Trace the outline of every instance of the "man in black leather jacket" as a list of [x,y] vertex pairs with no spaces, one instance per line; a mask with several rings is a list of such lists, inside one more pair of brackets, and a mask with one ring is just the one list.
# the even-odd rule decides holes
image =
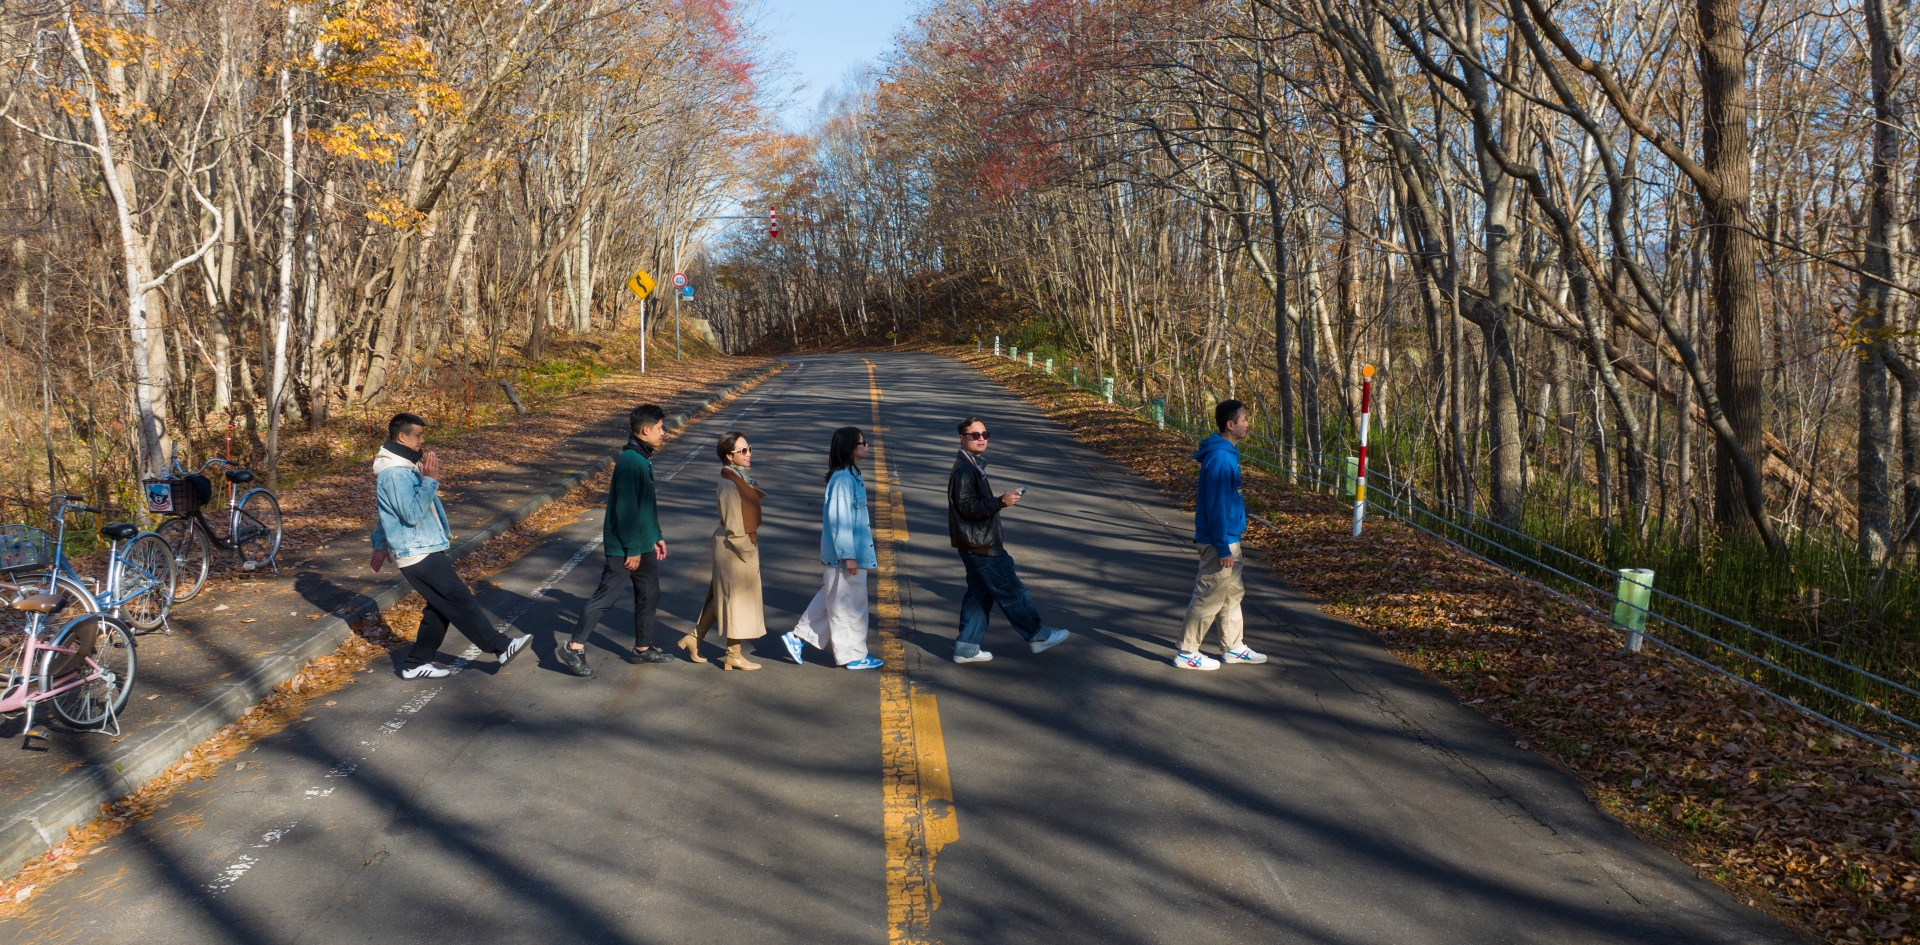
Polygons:
[[1044,627],[1029,594],[1004,547],[999,512],[1018,503],[1024,490],[1011,490],[996,497],[986,476],[984,455],[990,438],[983,420],[969,418],[958,423],[961,445],[948,482],[949,540],[958,551],[967,575],[967,589],[963,598],[954,657],[956,664],[991,660],[992,654],[979,648],[988,624],[991,608],[995,603],[1037,654],[1067,639],[1069,631]]

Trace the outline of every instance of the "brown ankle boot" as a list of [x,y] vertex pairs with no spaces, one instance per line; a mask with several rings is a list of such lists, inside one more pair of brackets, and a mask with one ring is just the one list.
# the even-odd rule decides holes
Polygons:
[[691,661],[697,663],[704,663],[708,661],[700,654],[700,644],[704,634],[698,635],[688,634],[683,636],[677,645],[686,652]]
[[762,665],[749,661],[743,653],[743,645],[737,642],[728,644],[727,653],[722,665],[724,670],[759,670]]

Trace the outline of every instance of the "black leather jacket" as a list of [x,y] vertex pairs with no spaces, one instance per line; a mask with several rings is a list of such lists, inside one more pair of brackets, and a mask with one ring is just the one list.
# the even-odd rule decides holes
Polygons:
[[958,451],[948,484],[949,533],[952,546],[967,552],[984,555],[1005,555],[999,516],[1002,506],[998,497],[994,494],[984,471],[985,461],[972,459],[964,449]]

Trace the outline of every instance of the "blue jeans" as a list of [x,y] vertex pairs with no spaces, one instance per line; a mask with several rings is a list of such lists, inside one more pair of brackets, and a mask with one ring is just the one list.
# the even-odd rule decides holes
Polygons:
[[1043,634],[1040,617],[1026,588],[1017,575],[1013,559],[1006,555],[980,555],[960,550],[959,555],[966,570],[967,588],[961,604],[959,632],[955,647],[955,656],[972,656],[978,653],[988,625],[991,607],[997,603],[1008,620],[1023,637],[1030,641]]

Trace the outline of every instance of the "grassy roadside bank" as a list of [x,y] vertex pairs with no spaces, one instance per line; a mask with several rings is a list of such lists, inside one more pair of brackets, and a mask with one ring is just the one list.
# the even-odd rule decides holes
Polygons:
[[[1375,520],[1360,540],[1349,535],[1350,507],[1306,492],[1256,469],[1245,476],[1249,507],[1260,519],[1247,537],[1285,582],[1322,600],[1324,610],[1369,628],[1402,660],[1447,685],[1461,700],[1512,731],[1518,746],[1540,752],[1579,779],[1597,805],[1748,902],[1823,940],[1917,942],[1913,914],[1920,898],[1920,794],[1908,773],[1878,749],[1847,739],[1788,707],[1656,652],[1622,656],[1620,637],[1607,626],[1539,589],[1411,529]],[[1081,440],[1192,505],[1192,440],[1023,366],[964,349],[914,346],[959,358],[1041,408]]]
[[[394,649],[409,644],[418,628],[423,603],[411,594],[386,612],[364,618],[353,626],[354,635],[329,654],[309,661],[299,674],[128,796],[102,806],[100,816],[83,827],[68,828],[68,839],[0,883],[0,915],[20,914],[32,908],[34,896],[53,882],[84,869],[85,857],[134,823],[162,813],[178,791],[233,769],[230,763],[259,739],[312,717],[306,713],[333,702],[322,699],[377,669],[373,663]],[[640,376],[618,376],[577,393],[552,408],[432,444],[445,458],[451,487],[484,483],[491,470],[531,456],[603,419],[621,413],[640,399],[660,400],[765,365],[763,358],[685,361],[682,368]],[[541,544],[551,533],[601,505],[609,474],[603,473],[548,504],[460,561],[456,569],[471,583],[481,584]],[[352,531],[364,537],[365,482],[364,459],[349,470],[328,474],[290,490],[289,496],[323,513],[327,511],[350,524],[330,521],[308,526],[307,540],[318,542]],[[768,375],[690,418],[690,423],[718,410],[772,375]],[[214,585],[207,593],[218,597],[235,589]],[[451,510],[458,529],[463,523],[457,507]]]

